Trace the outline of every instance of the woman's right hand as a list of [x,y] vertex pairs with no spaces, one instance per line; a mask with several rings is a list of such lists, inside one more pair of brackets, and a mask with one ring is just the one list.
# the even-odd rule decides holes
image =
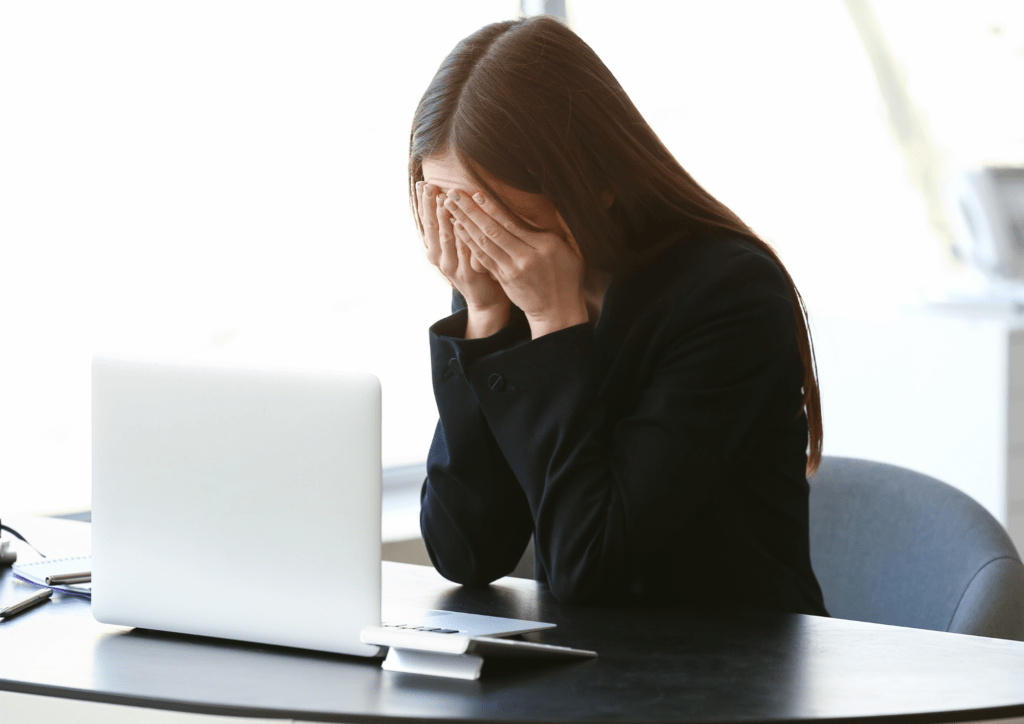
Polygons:
[[469,247],[456,237],[449,211],[442,205],[446,195],[435,185],[420,181],[416,185],[420,218],[423,229],[423,239],[428,261],[439,269],[452,286],[460,292],[467,302],[469,319],[466,336],[487,336],[497,331],[507,323],[511,302],[499,283],[480,264],[473,264]]

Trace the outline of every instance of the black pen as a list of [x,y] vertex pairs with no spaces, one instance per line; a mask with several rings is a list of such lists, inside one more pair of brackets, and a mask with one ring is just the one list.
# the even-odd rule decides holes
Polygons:
[[37,592],[28,598],[20,602],[0,610],[0,618],[10,617],[23,611],[50,598],[53,592],[52,589],[46,588]]

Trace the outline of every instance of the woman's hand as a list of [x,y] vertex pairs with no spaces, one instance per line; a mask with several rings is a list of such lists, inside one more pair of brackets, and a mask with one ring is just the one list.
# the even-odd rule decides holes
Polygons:
[[427,258],[467,301],[469,320],[466,337],[487,336],[497,331],[507,323],[510,307],[510,300],[500,285],[479,262],[473,264],[472,253],[465,243],[456,238],[448,211],[443,205],[444,196],[438,187],[421,181],[416,184],[418,205],[423,229]]
[[583,294],[584,261],[575,240],[559,214],[558,219],[564,236],[551,231],[536,233],[523,229],[491,200],[478,193],[471,199],[463,190],[451,189],[443,206],[455,217],[455,238],[467,245],[473,256],[500,285],[509,299],[524,312],[530,323],[533,338],[561,329],[588,321],[588,314]]

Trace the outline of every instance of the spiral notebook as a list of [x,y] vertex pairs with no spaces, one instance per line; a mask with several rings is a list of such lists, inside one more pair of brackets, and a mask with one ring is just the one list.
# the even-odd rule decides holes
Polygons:
[[46,584],[46,578],[55,575],[91,571],[92,560],[90,555],[64,558],[48,559],[29,563],[15,564],[12,567],[15,577],[33,585],[50,588],[54,590],[86,597],[91,597],[92,589],[92,583],[51,585]]

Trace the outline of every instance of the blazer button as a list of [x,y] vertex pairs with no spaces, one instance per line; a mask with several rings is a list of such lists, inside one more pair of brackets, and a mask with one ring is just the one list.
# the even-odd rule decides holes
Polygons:
[[488,381],[488,385],[492,391],[500,391],[504,386],[504,380],[498,373],[494,373],[489,376]]
[[461,371],[460,364],[456,358],[451,358],[448,365],[450,370],[451,374],[459,374]]

